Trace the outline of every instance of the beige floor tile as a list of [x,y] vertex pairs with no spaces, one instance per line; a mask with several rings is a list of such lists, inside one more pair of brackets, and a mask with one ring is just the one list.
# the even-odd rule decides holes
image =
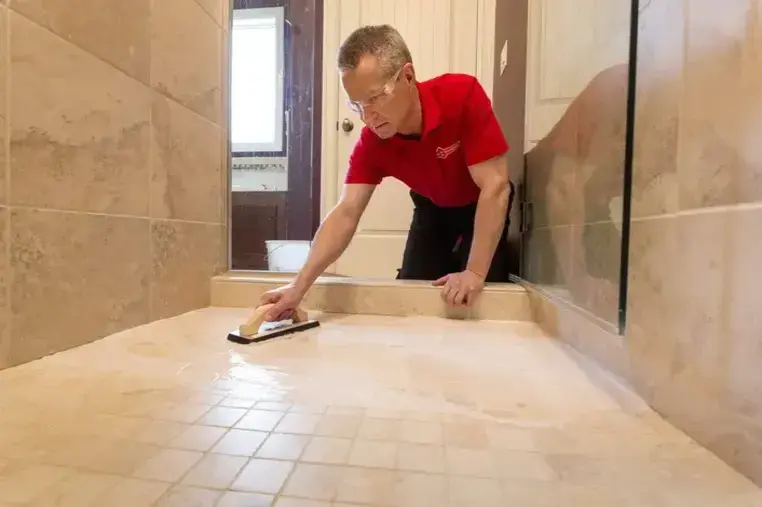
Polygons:
[[200,451],[208,451],[219,441],[223,438],[227,430],[219,427],[194,425],[190,427],[176,438],[169,443],[169,447],[181,449]]
[[205,414],[199,421],[200,424],[211,426],[216,426],[229,428],[233,426],[246,415],[247,410],[242,408],[215,407]]
[[337,438],[315,436],[307,446],[301,458],[301,461],[307,462],[342,465],[348,462],[350,452],[352,445],[352,440]]
[[263,410],[281,412],[286,412],[290,410],[293,405],[289,402],[260,401],[256,403],[255,408],[258,410]]
[[280,497],[276,502],[274,507],[332,507],[336,505],[329,502],[318,501],[314,500],[303,499],[284,497]]
[[259,458],[264,458],[288,460],[297,460],[303,453],[306,447],[310,441],[310,437],[306,435],[296,435],[271,433],[255,454]]
[[467,506],[470,507],[505,507],[506,501],[499,481],[494,479],[461,477],[450,477],[448,481],[451,507]]
[[228,489],[248,461],[245,457],[214,454],[207,454],[183,479],[183,484],[191,486],[219,489]]
[[166,449],[148,461],[135,471],[134,477],[143,479],[170,482],[176,482],[196,464],[204,455],[200,452],[174,449]]
[[247,409],[252,409],[257,402],[256,400],[237,398],[228,396],[221,401],[219,405],[223,407],[238,408]]
[[399,440],[403,442],[422,444],[442,445],[443,441],[443,436],[442,425],[438,423],[415,421],[400,421]]
[[275,496],[255,493],[251,493],[231,491],[228,491],[224,493],[216,507],[271,507],[275,500]]
[[83,472],[73,472],[50,488],[43,491],[41,495],[30,505],[34,507],[98,507],[97,502],[106,492],[114,487],[121,479],[117,476]]
[[494,460],[496,468],[496,472],[499,477],[511,479],[526,479],[552,481],[559,478],[557,473],[550,465],[544,455],[537,453],[518,451],[508,451],[500,450],[493,453]]
[[486,424],[477,422],[469,423],[462,422],[460,423],[447,423],[443,424],[443,430],[444,444],[451,447],[473,449],[486,449],[490,448],[491,444],[486,431]]
[[215,507],[222,493],[218,491],[196,487],[184,486],[176,486],[166,493],[153,507]]
[[33,502],[47,491],[75,472],[71,469],[44,465],[37,465],[29,463],[12,463],[6,466],[0,475],[0,501],[23,504]]
[[254,409],[247,412],[239,422],[234,426],[239,429],[266,431],[272,431],[278,424],[286,413],[280,412],[258,410]]
[[153,507],[158,500],[163,496],[172,485],[164,482],[149,481],[129,478],[124,478],[119,481],[111,490],[107,491],[99,501],[94,504],[98,506],[121,507]]
[[294,467],[294,463],[287,461],[279,461],[254,458],[250,460],[233,484],[232,489],[253,492],[269,494],[277,494],[280,490]]
[[402,470],[435,473],[445,473],[445,463],[444,448],[441,446],[422,444],[399,443],[398,448],[397,467]]
[[488,477],[495,478],[499,476],[494,456],[490,451],[486,450],[458,448],[456,447],[445,447],[445,468],[447,473],[453,475],[484,477]]
[[398,472],[395,488],[395,507],[438,507],[446,505],[449,499],[448,480],[445,476],[422,473],[408,472]]
[[397,480],[396,472],[389,470],[351,467],[345,473],[337,494],[336,501],[347,503],[366,504],[384,506],[395,504],[395,488]]
[[399,441],[401,432],[401,421],[390,419],[376,418],[366,417],[361,423],[358,432],[358,437],[363,439],[380,440]]
[[301,463],[296,466],[283,491],[283,495],[304,498],[326,501],[334,500],[337,495],[347,469],[344,467]]
[[154,419],[192,424],[199,420],[205,414],[213,407],[206,405],[196,404],[166,403],[150,413],[150,418]]
[[153,444],[159,446],[164,446],[186,431],[191,426],[188,424],[175,422],[156,420],[146,420],[135,433],[131,434],[131,440],[142,443],[149,444]]
[[315,434],[318,424],[321,418],[319,415],[311,414],[291,413],[287,413],[274,430],[280,433],[302,434],[306,434],[310,435]]
[[212,448],[212,452],[222,454],[242,456],[253,456],[262,445],[268,437],[268,433],[259,431],[243,430],[233,429],[228,431],[220,441]]
[[362,421],[362,415],[344,414],[327,414],[322,417],[315,430],[316,435],[341,438],[354,438],[357,434]]
[[356,440],[353,444],[350,453],[348,464],[351,466],[375,467],[392,469],[396,467],[398,451],[398,444],[394,442],[377,441],[369,440]]

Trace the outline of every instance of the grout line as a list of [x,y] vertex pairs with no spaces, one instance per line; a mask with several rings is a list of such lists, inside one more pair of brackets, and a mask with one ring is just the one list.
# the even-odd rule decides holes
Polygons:
[[673,213],[668,213],[638,217],[633,217],[630,222],[643,222],[671,218],[677,218],[718,213],[735,213],[747,211],[753,211],[762,209],[762,202],[754,202],[752,203],[742,203],[727,205],[721,205],[677,211]]
[[[153,198],[152,185],[154,169],[154,150],[156,131],[153,123],[154,119],[153,117],[154,105],[152,96],[149,107],[149,129],[147,190],[148,198],[148,218],[147,222],[148,238],[148,264],[149,268],[148,279],[148,291],[147,314],[149,322],[154,321],[154,292],[155,287],[154,278],[154,248],[153,244],[154,240],[153,235]],[[150,70],[152,58],[149,45],[149,81],[150,79]],[[153,6],[153,0],[150,5],[151,11],[148,15],[152,16]],[[151,23],[149,18],[149,33]],[[149,41],[153,38],[149,36]]]
[[[203,13],[207,15],[214,23],[217,26],[221,29],[224,30],[225,28],[222,24],[222,20],[219,22],[215,19],[213,15],[204,8],[201,4],[199,0],[194,0],[194,3],[196,3]],[[224,13],[220,13],[221,17],[225,17],[221,15]],[[221,6],[223,2],[219,2]]]
[[38,206],[22,205],[7,206],[10,209],[17,209],[44,212],[49,212],[65,214],[71,214],[113,218],[139,219],[160,222],[184,223],[202,225],[221,226],[221,223],[171,218],[153,218],[149,216],[125,214],[118,214],[82,211],[51,208],[43,208]]

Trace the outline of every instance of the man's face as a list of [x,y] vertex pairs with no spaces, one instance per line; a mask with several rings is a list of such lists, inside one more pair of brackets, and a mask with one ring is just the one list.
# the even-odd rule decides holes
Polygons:
[[375,134],[384,139],[394,136],[399,130],[401,122],[405,119],[414,104],[414,85],[412,66],[408,64],[402,68],[395,71],[393,75],[384,74],[382,67],[375,56],[365,56],[360,61],[356,69],[341,72],[341,80],[351,106],[360,116],[362,120]]

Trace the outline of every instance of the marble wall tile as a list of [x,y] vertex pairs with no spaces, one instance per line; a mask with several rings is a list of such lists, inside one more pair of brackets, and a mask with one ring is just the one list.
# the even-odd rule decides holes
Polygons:
[[721,9],[704,0],[691,4],[686,37],[685,83],[681,114],[680,159],[680,208],[688,209],[762,201],[762,149],[758,140],[762,129],[762,95],[758,86],[762,83],[762,56],[755,47],[756,41],[762,38],[762,22],[756,21],[751,11],[754,1],[730,2]]
[[148,319],[148,294],[150,270],[148,221],[144,219],[101,216],[86,214],[20,209],[13,209],[11,215],[11,268],[13,272],[11,291],[11,319],[13,330],[9,353],[11,363],[18,364],[89,342],[122,330],[146,323]]
[[568,286],[574,303],[601,319],[614,325],[618,324],[619,295],[621,256],[621,223],[603,222],[570,227],[570,236],[572,256],[571,261],[571,276]]
[[223,240],[224,232],[222,225],[216,225],[169,221],[154,221],[151,226],[152,240],[152,262],[151,319],[165,318],[210,305],[210,279],[222,271],[219,261],[220,244]]
[[151,190],[151,216],[155,218],[166,218],[217,223],[222,222],[220,201],[223,195],[221,168],[222,159],[221,128],[174,101],[154,92],[152,111]]
[[531,253],[526,260],[524,277],[533,284],[561,287],[567,287],[572,275],[571,226],[560,226],[551,228],[534,229],[526,235],[527,251]]
[[632,214],[634,218],[660,215],[678,211],[677,152],[679,129],[680,103],[683,85],[683,34],[684,20],[683,3],[666,0],[652,0],[641,13],[639,23],[636,101],[632,193]]
[[671,377],[676,337],[680,332],[680,320],[677,315],[683,314],[687,301],[681,299],[682,293],[676,285],[674,277],[676,265],[679,261],[681,249],[678,244],[676,220],[673,216],[632,221],[630,232],[626,336],[633,366],[633,381],[639,392],[650,403],[657,388],[668,383]]
[[151,82],[153,87],[165,94],[172,97],[218,125],[221,118],[221,95],[222,77],[220,71],[222,30],[194,0],[164,0],[154,3],[151,24]]
[[13,10],[25,16],[90,53],[99,57],[144,83],[148,84],[150,68],[149,35],[149,24],[151,0],[131,0],[127,2],[116,0],[68,0],[64,2],[53,2],[45,0],[13,0]]
[[9,221],[9,212],[8,208],[0,207],[0,369],[7,367],[8,352],[8,348],[10,336],[9,313],[9,302],[7,298],[7,290],[10,279],[10,270],[8,264],[8,246],[7,228]]
[[10,12],[12,81],[10,106],[12,119],[10,151],[13,186],[12,204],[57,209],[148,216],[148,172],[150,97],[147,88],[107,64],[65,41],[20,15]]
[[7,146],[6,125],[7,106],[6,101],[6,87],[8,75],[8,67],[7,63],[8,57],[7,31],[8,9],[0,3],[0,205],[5,204],[8,199],[6,185],[7,177],[6,172],[7,168],[6,164],[8,147]]

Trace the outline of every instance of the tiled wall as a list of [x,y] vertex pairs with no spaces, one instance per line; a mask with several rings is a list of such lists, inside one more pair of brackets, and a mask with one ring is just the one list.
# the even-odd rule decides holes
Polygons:
[[0,0],[0,367],[24,362],[90,341],[120,330],[208,305],[210,277],[225,265],[226,173],[224,166],[226,112],[222,105],[225,86],[227,1],[221,0],[81,0],[74,6],[64,1],[26,0]]
[[[612,40],[620,41],[629,34],[629,0],[617,0],[618,7],[580,13],[578,21],[563,23],[558,21],[549,28],[542,25],[546,16],[530,15],[530,34],[527,118],[528,125],[553,124],[526,153],[526,199],[531,205],[531,230],[526,234],[522,278],[541,286],[614,326],[618,323],[625,151],[628,62],[627,47],[617,43],[617,52],[610,54]],[[569,60],[558,40],[579,37],[579,30],[587,30],[590,38],[598,37],[598,45],[591,43],[590,54],[576,54],[577,60]],[[568,68],[572,64],[581,66],[579,74],[592,77],[578,86],[579,75]],[[552,9],[552,2],[532,2],[532,9]],[[529,131],[527,139],[532,143],[537,132]],[[552,93],[554,83],[559,91]]]
[[721,4],[707,0],[651,0],[640,17],[632,221],[626,337],[607,334],[565,311],[552,315],[545,304],[535,304],[536,317],[549,329],[630,380],[651,405],[683,430],[762,486],[762,326],[760,268],[762,245],[762,11],[762,0],[738,0]]
[[762,0],[735,0],[730,2],[653,0],[641,15],[639,48],[631,245],[630,250],[627,342],[640,389],[652,404],[695,437],[762,483],[762,312],[761,254],[762,250],[762,20]]

